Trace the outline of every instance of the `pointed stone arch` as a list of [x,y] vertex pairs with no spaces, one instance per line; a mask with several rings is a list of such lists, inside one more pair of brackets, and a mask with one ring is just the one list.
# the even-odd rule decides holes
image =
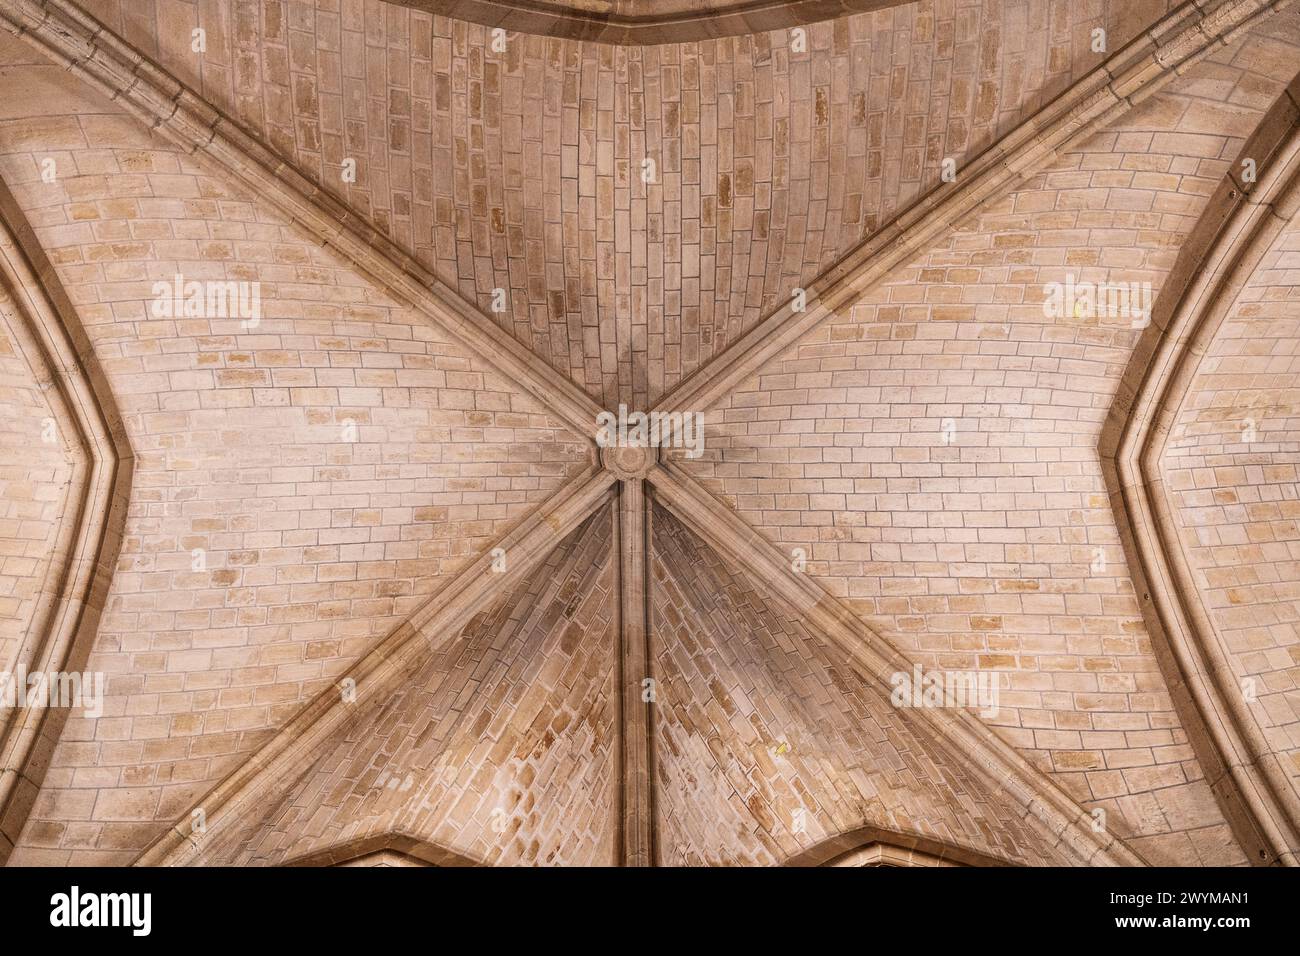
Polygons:
[[872,826],[863,826],[830,837],[786,860],[783,865],[793,867],[875,865],[914,866],[1008,866],[1016,863],[966,846],[944,842],[922,835],[886,830]]
[[482,865],[476,861],[421,838],[399,830],[395,830],[379,836],[351,840],[288,860],[282,865],[288,867],[323,867],[361,865],[361,861],[368,857],[391,853],[407,861],[406,865],[445,867],[470,867]]
[[1204,604],[1178,537],[1159,461],[1186,392],[1217,329],[1277,235],[1300,209],[1300,79],[1298,75],[1266,114],[1240,155],[1255,160],[1259,179],[1244,178],[1241,163],[1234,165],[1211,199],[1155,303],[1151,321],[1134,350],[1102,430],[1098,449],[1114,512],[1143,615],[1173,699],[1225,815],[1253,863],[1297,865],[1300,848],[1300,801],[1233,681],[1232,668]]
[[[76,310],[28,222],[6,185],[0,180],[0,280],[4,299],[11,303],[33,366],[41,368],[50,407],[73,463],[70,492],[44,591],[43,604],[18,653],[30,670],[80,671],[90,654],[121,545],[135,461],[117,405]],[[14,710],[0,726],[0,866],[8,858],[31,811],[69,714],[67,707],[43,706]]]

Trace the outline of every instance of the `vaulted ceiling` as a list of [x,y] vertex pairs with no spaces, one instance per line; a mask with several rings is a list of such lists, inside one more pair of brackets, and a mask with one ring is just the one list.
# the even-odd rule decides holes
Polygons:
[[[107,676],[102,715],[48,706],[0,712],[0,856],[17,865],[338,863],[713,865],[893,861],[1038,864],[1295,865],[1300,844],[1300,438],[1295,429],[1300,347],[1300,4],[1254,0],[941,0],[821,3],[292,0],[0,0],[0,670],[87,670]],[[619,407],[704,415],[703,452],[597,448],[597,414]],[[914,669],[994,675],[1001,697],[996,710],[895,707],[891,680]],[[178,279],[257,285],[259,318],[159,312],[156,285]],[[1046,290],[1067,280],[1147,289],[1151,321],[1050,311]]]

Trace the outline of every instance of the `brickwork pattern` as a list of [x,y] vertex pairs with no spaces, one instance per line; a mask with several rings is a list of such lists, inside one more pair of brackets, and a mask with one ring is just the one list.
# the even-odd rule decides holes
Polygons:
[[[71,718],[29,829],[35,861],[114,860],[142,845],[375,641],[397,625],[445,578],[591,461],[586,448],[476,359],[376,290],[344,262],[306,239],[235,184],[217,180],[184,155],[150,138],[139,125],[53,66],[24,68],[22,83],[46,97],[7,100],[0,123],[0,172],[23,207],[83,319],[122,408],[137,462],[126,540],[90,666],[109,675],[103,719]],[[260,282],[261,324],[247,329],[236,319],[155,316],[154,285],[179,273],[189,280]],[[48,157],[60,173],[52,184],[39,175]]]
[[607,865],[613,862],[617,795],[615,667],[615,584],[610,511],[604,509],[567,538],[527,580],[421,666],[402,690],[357,720],[346,736],[325,747],[314,767],[275,806],[255,808],[262,815],[216,838],[202,859],[208,864],[277,864],[350,841],[399,831],[481,862],[503,865]]
[[1140,619],[1095,452],[1100,426],[1137,335],[1127,317],[1048,319],[1042,309],[1046,282],[1150,282],[1155,297],[1184,237],[1260,116],[1294,74],[1300,46],[1300,18],[1286,12],[1215,53],[1017,192],[994,202],[852,311],[821,326],[712,412],[704,459],[682,463],[783,549],[804,548],[810,573],[928,667],[1003,671],[1011,686],[996,722],[1001,732],[1088,806],[1100,806],[1137,838],[1133,845],[1153,859],[1241,860],[1172,708]]
[[770,865],[831,836],[869,824],[899,832],[929,835],[1003,859],[1038,864],[1060,863],[1049,840],[1026,825],[1011,808],[912,730],[906,711],[890,704],[888,688],[867,686],[829,646],[767,600],[743,572],[735,572],[661,507],[653,513],[652,667],[659,685],[655,707],[658,849],[663,865]]
[[[486,548],[593,463],[589,447],[514,386],[231,177],[167,144],[69,72],[0,35],[0,169],[66,286],[121,409],[137,460],[122,554],[89,666],[110,676],[103,718],[71,717],[12,862],[48,865],[127,863]],[[938,181],[944,157],[962,164],[1102,61],[1090,31],[1105,25],[1112,52],[1166,11],[1165,0],[929,0],[810,26],[807,52],[786,31],[632,48],[514,34],[498,53],[486,28],[374,0],[85,0],[86,7],[407,250],[489,316],[495,288],[508,292],[501,326],[603,403],[650,404]],[[1097,460],[1097,435],[1138,336],[1128,317],[1045,316],[1046,282],[1162,282],[1210,193],[1300,61],[1300,12],[1258,22],[1010,194],[996,197],[856,307],[815,329],[711,411],[704,459],[677,461],[855,611],[927,669],[994,671],[1003,681],[996,731],[1153,863],[1245,863],[1174,712],[1138,610]],[[339,731],[237,819],[214,818],[199,863],[606,864],[620,859],[619,575],[610,513],[603,507],[518,585]],[[654,509],[650,552],[657,863],[776,864],[868,825],[1031,865],[1073,860],[875,686],[666,512]],[[1259,713],[1277,751],[1298,757],[1293,391],[1297,247],[1290,232],[1215,343],[1169,459],[1185,535],[1235,665],[1260,685]],[[25,453],[0,462],[0,667],[29,608],[66,463]],[[0,453],[30,448],[44,401],[0,308]],[[261,321],[157,314],[154,284],[174,278],[258,283]],[[1261,443],[1243,449],[1224,424],[1258,409]],[[1268,382],[1242,379],[1266,355]],[[641,159],[655,161],[656,182],[641,183]]]

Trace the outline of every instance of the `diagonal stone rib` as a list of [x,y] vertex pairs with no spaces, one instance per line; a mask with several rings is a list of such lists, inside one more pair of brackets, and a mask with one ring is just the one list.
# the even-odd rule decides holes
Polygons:
[[496,543],[506,556],[505,571],[493,573],[490,550],[471,563],[339,679],[354,682],[355,696],[347,701],[337,688],[328,688],[278,731],[270,741],[213,789],[140,855],[134,865],[182,865],[196,858],[201,848],[188,823],[200,808],[207,822],[207,837],[219,833],[225,820],[239,820],[242,809],[254,804],[279,783],[305,772],[320,746],[361,712],[359,703],[394,688],[433,650],[456,638],[473,616],[487,609],[537,566],[548,553],[597,509],[613,501],[613,475],[601,469],[568,486]]
[[794,298],[759,323],[660,400],[657,411],[703,411],[715,405],[734,388],[823,321],[852,306],[869,291],[989,200],[1002,195],[1084,138],[1158,91],[1169,80],[1187,70],[1219,44],[1228,44],[1259,19],[1288,7],[1295,0],[1199,0],[1181,5],[957,172],[957,181],[932,190],[830,267],[805,289],[805,309],[796,312]]
[[[842,652],[861,675],[888,694],[893,674],[910,671],[912,664],[894,645],[865,626],[856,616],[808,576],[793,571],[788,558],[737,515],[672,464],[658,466],[648,474],[655,501],[666,507],[684,524],[721,553],[748,570],[811,629],[822,634]],[[919,724],[944,751],[974,767],[987,782],[1013,798],[1025,818],[1034,817],[1057,840],[1055,845],[1084,865],[1143,865],[1142,859],[1115,836],[1093,831],[1093,817],[991,730],[966,711],[942,708],[918,708]]]
[[325,245],[334,249],[379,284],[389,294],[418,311],[526,392],[582,437],[590,436],[600,407],[580,387],[522,345],[379,232],[363,218],[313,183],[152,61],[67,0],[0,0],[0,27],[29,42],[123,106],[155,132],[192,154],[205,156],[227,170]]
[[[107,380],[94,358],[80,320],[52,266],[7,186],[0,180],[0,308],[9,303],[18,320],[14,325],[23,350],[40,369],[49,408],[74,459],[71,488],[40,607],[18,656],[29,671],[81,672],[90,653],[121,544],[133,471],[133,455]],[[0,724],[0,866],[8,859],[28,817],[69,714],[69,708],[42,706],[13,709]]]
[[1208,204],[1154,306],[1151,323],[1133,353],[1101,434],[1099,452],[1117,523],[1144,618],[1169,686],[1212,788],[1249,859],[1256,864],[1300,865],[1300,797],[1242,697],[1229,657],[1208,612],[1179,535],[1168,486],[1159,467],[1179,411],[1222,322],[1279,234],[1300,212],[1300,79],[1298,75],[1270,110],[1240,154],[1255,160],[1261,176],[1257,182],[1245,182],[1235,164]]

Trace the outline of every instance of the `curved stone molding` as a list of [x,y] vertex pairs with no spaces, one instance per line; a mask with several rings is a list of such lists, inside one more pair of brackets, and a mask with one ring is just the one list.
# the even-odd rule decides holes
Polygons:
[[622,45],[652,45],[755,33],[901,5],[909,0],[448,0],[395,0],[398,4],[495,28],[500,27],[516,32]]
[[[823,865],[830,867],[954,867],[966,865],[957,862],[936,857],[919,850],[902,849],[887,843],[873,842],[864,845],[839,856]],[[1000,865],[995,861],[981,864],[988,866]]]
[[[0,287],[16,314],[20,345],[42,374],[49,406],[74,463],[68,498],[41,603],[18,654],[27,671],[82,671],[89,656],[122,540],[132,477],[133,458],[119,412],[77,314],[33,232],[5,184],[0,181]],[[69,713],[66,707],[15,708],[0,730],[0,866],[6,861],[31,810]]]
[[1004,867],[1014,865],[1006,860],[920,835],[883,830],[875,827],[862,827],[829,838],[787,860],[784,866],[797,867],[884,865],[903,866],[951,866],[955,865]]
[[1209,203],[1154,305],[1151,323],[1135,347],[1102,431],[1098,449],[1118,526],[1146,623],[1173,699],[1225,815],[1254,863],[1300,865],[1300,802],[1275,754],[1271,753],[1258,724],[1236,687],[1229,659],[1203,603],[1180,540],[1159,463],[1183,399],[1220,324],[1276,236],[1300,208],[1300,79],[1298,75],[1264,118],[1240,155],[1256,160],[1259,181],[1243,182],[1240,165],[1234,166]]

